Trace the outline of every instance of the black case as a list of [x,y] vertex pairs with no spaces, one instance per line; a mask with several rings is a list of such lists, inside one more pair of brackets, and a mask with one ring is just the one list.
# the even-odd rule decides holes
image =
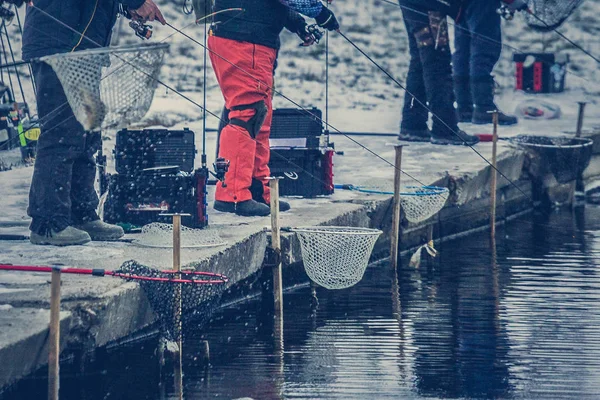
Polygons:
[[285,196],[299,196],[309,198],[320,196],[330,195],[334,193],[333,174],[333,156],[334,152],[331,148],[324,151],[317,149],[282,149],[272,148],[269,166],[271,171],[271,175],[277,177],[284,177],[280,182],[280,195]]
[[130,175],[140,173],[143,169],[172,166],[179,166],[180,170],[189,173],[193,172],[196,152],[194,140],[194,132],[185,128],[181,130],[154,129],[134,130],[121,130],[117,134],[114,152],[116,171],[120,174]]
[[[569,61],[568,55],[558,56],[552,53],[520,53],[513,55],[513,60],[516,65],[516,73],[515,71],[516,82],[515,89],[531,93],[558,93],[565,91],[565,85],[567,69],[567,65]],[[532,65],[528,66],[523,65],[528,57],[533,57],[535,61]]]
[[[273,111],[273,116],[270,137],[273,143],[273,147],[303,147],[317,149],[320,145],[320,138],[323,133],[322,116],[321,110],[314,108],[308,110],[310,114],[306,111],[299,109],[293,109],[277,109]],[[285,144],[285,140],[281,140],[281,145],[276,144],[279,139],[306,139],[304,145],[291,145]]]
[[127,175],[115,174],[108,177],[109,194],[104,209],[104,220],[109,223],[126,223],[141,226],[154,222],[172,223],[171,217],[160,216],[161,213],[187,213],[193,216],[182,218],[182,224],[189,227],[200,228],[207,226],[208,222],[206,211],[207,200],[206,195],[207,172],[201,169],[196,170],[194,174],[183,176],[164,169],[168,172],[154,171],[148,171],[134,175]]

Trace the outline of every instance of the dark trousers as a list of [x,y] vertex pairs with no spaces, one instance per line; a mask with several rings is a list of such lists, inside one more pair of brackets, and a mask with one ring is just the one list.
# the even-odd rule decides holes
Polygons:
[[432,126],[432,135],[439,136],[453,136],[452,131],[458,130],[456,112],[454,106],[454,95],[452,81],[451,55],[445,22],[445,16],[441,16],[443,21],[442,26],[443,31],[439,35],[432,20],[441,17],[439,13],[435,14],[426,9],[416,7],[411,5],[411,9],[403,8],[402,10],[409,39],[410,64],[406,84],[406,90],[402,115],[401,130],[423,130],[427,128],[428,112],[421,104],[426,104],[434,115]]
[[96,212],[98,197],[94,187],[96,168],[94,156],[101,146],[101,134],[85,132],[81,124],[76,120],[68,103],[60,81],[50,66],[44,63],[33,63],[33,71],[37,86],[37,95],[38,115],[42,124],[41,135],[37,144],[37,153],[29,198],[28,215],[32,217],[31,230],[42,235],[50,230],[60,231],[71,225],[99,219]]
[[486,78],[491,76],[494,66],[499,60],[502,48],[501,17],[496,11],[500,6],[500,0],[469,0],[455,29],[455,50],[453,56],[453,63],[454,75],[458,77]]

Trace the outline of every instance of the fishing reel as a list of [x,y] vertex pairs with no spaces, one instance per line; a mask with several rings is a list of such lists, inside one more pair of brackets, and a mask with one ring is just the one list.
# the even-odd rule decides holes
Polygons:
[[501,5],[500,8],[497,9],[497,13],[504,19],[508,21],[514,20],[515,12],[511,10],[505,5]]
[[317,23],[307,26],[305,32],[303,33],[305,36],[302,43],[299,44],[299,47],[306,47],[310,46],[314,44],[318,44],[322,38],[324,34],[320,29],[319,31]]
[[134,31],[136,35],[143,40],[147,40],[151,38],[153,34],[152,25],[146,24],[141,20],[134,19],[132,15],[127,6],[119,4],[119,13],[129,20],[129,25]]
[[222,187],[227,187],[225,180],[225,176],[229,169],[230,165],[230,161],[224,158],[218,157],[213,165],[215,172],[209,171],[216,179],[222,183]]

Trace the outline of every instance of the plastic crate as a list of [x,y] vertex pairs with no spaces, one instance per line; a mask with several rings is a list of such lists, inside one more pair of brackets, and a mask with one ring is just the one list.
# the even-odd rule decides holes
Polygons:
[[180,170],[189,173],[193,172],[196,152],[194,139],[194,132],[185,128],[181,130],[154,129],[134,130],[123,129],[117,133],[115,148],[113,152],[115,159],[115,169],[120,174],[130,175],[139,173],[145,169],[172,166],[178,166]]
[[165,213],[182,213],[191,214],[191,217],[182,217],[183,225],[196,228],[207,227],[208,221],[206,210],[207,201],[206,196],[207,172],[199,168],[194,174],[184,176],[170,172],[163,173],[158,170],[132,175],[113,174],[108,176],[109,194],[104,209],[104,220],[110,223],[129,224],[141,226],[154,222],[160,222],[171,223],[171,218],[159,215]]
[[323,135],[322,112],[316,108],[309,109],[308,112],[301,109],[295,109],[277,109],[273,111],[273,116],[270,137],[271,147],[278,147],[289,148],[293,147],[302,148],[319,148],[321,144],[321,135]]
[[269,166],[272,174],[270,175],[283,178],[280,183],[280,195],[285,196],[297,196],[309,198],[334,194],[333,169],[333,160],[334,150],[328,149],[323,151],[316,149],[300,149],[294,148],[290,149],[272,148]]
[[563,92],[565,88],[567,66],[569,59],[568,55],[558,56],[552,53],[525,53],[523,54],[514,54],[513,57],[515,64],[516,89],[531,93],[556,93]]

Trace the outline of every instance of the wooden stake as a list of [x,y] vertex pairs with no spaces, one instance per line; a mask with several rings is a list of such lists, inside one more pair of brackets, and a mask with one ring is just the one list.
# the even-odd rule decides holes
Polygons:
[[498,111],[494,111],[493,116],[493,131],[492,154],[492,165],[490,189],[491,205],[490,218],[491,232],[491,236],[492,240],[495,240],[496,234],[496,218],[497,196],[497,151],[498,131],[497,133],[498,125]]
[[61,276],[60,267],[56,267],[52,270],[51,279],[50,319],[49,332],[49,354],[48,377],[48,400],[58,400],[59,396],[59,382],[60,384],[59,371],[60,341],[60,313],[61,291]]
[[577,125],[576,136],[577,138],[581,137],[582,133],[584,118],[585,107],[587,103],[585,102],[578,102],[579,108]]
[[393,208],[392,221],[391,244],[390,254],[391,260],[391,265],[393,269],[397,269],[399,258],[400,231],[401,215],[401,205],[400,201],[401,183],[401,171],[402,151],[403,145],[395,145],[395,165],[394,188]]
[[[270,187],[270,196],[272,239],[272,247],[275,252],[280,253],[281,251],[281,235],[279,219],[279,178],[272,178],[269,183]],[[282,269],[281,262],[273,270],[273,286],[274,296],[275,316],[283,317],[283,298]]]
[[[175,389],[178,394],[179,400],[183,399],[182,354],[182,325],[181,321],[182,305],[182,291],[181,284],[176,284],[174,296],[175,296],[175,327],[176,331],[175,334],[178,346],[178,352],[174,353],[175,361],[175,371],[174,375],[175,385]],[[181,215],[177,214],[173,214],[173,271],[181,271]]]

